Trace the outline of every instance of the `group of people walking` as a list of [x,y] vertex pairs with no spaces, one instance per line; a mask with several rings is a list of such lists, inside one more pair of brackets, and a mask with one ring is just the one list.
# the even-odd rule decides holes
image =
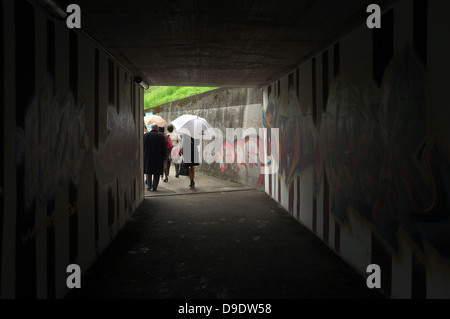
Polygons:
[[[174,127],[171,123],[167,127],[168,134],[165,134],[165,127],[160,127],[156,124],[151,124],[151,132],[144,132],[144,173],[146,177],[147,190],[157,191],[160,179],[162,178],[164,182],[168,182],[169,174],[172,161],[175,169],[175,177],[179,178],[181,168],[187,168],[190,181],[189,187],[195,187],[195,166],[199,166],[199,160],[197,148],[200,142],[187,135],[181,136],[174,132]],[[182,163],[177,159],[182,158]]]

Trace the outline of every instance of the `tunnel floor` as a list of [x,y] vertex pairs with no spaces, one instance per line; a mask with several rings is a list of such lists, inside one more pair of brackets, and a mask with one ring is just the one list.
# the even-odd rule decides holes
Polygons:
[[157,192],[146,192],[146,198],[130,220],[82,278],[82,288],[70,291],[67,299],[279,299],[384,299],[379,291],[367,288],[365,279],[341,259],[316,236],[297,221],[283,208],[263,191],[202,175],[197,173],[196,190],[189,189],[187,177],[169,178],[169,183],[161,183]]

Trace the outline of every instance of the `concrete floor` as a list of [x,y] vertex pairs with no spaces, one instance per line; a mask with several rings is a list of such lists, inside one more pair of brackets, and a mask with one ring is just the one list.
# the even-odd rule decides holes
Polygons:
[[169,182],[166,183],[160,180],[158,188],[156,192],[145,190],[145,196],[150,197],[171,196],[178,195],[199,194],[223,192],[250,190],[254,188],[233,182],[212,177],[196,172],[195,179],[195,188],[189,188],[190,181],[187,176],[179,176],[179,178],[175,178],[175,173],[173,165],[171,165],[169,176]]
[[210,177],[197,173],[195,189],[190,189],[188,177],[174,178],[172,173],[168,183],[161,182],[157,192],[146,192],[146,198],[135,214],[82,279],[82,288],[71,291],[67,299],[187,299],[350,299],[384,299],[379,292],[367,288],[365,279],[344,262],[318,238],[290,216],[288,212],[261,190]]

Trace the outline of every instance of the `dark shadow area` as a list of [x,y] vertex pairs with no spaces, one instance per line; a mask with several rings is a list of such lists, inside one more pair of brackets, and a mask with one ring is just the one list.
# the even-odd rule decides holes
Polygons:
[[364,279],[342,260],[317,237],[291,217],[282,207],[260,189],[234,192],[154,197],[145,199],[132,218],[82,279],[81,288],[71,291],[67,299],[135,298],[166,299],[371,299],[383,298],[379,291],[368,289]]

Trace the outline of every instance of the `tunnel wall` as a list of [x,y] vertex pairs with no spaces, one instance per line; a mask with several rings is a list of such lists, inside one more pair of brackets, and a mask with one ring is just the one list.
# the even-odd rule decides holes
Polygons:
[[279,127],[283,133],[278,140],[280,156],[271,156],[278,168],[277,173],[265,175],[265,190],[298,220],[312,231],[362,275],[367,278],[367,265],[378,264],[381,269],[381,289],[386,296],[394,298],[450,298],[450,211],[449,207],[450,173],[449,167],[450,141],[448,82],[450,74],[450,46],[447,40],[450,24],[448,17],[450,6],[448,1],[416,1],[404,0],[383,11],[381,29],[370,29],[364,24],[313,56],[286,75],[264,89],[264,125]]
[[61,298],[68,292],[66,280],[70,274],[66,272],[68,264],[78,264],[83,274],[116,235],[143,200],[142,168],[142,124],[143,90],[134,83],[131,75],[114,61],[105,51],[80,32],[68,29],[64,21],[56,20],[34,2],[5,0],[0,3],[1,57],[2,143],[3,151],[2,161],[0,231],[0,298]]
[[[154,113],[160,115],[169,122],[184,114],[193,114],[204,118],[215,130],[217,137],[213,140],[204,140],[202,144],[202,162],[198,168],[199,172],[222,179],[228,180],[255,187],[262,187],[263,177],[261,173],[259,157],[239,156],[244,152],[250,152],[258,147],[259,139],[259,129],[263,128],[261,112],[262,106],[262,89],[246,88],[222,88],[164,104],[154,109]],[[227,139],[227,129],[231,129],[233,136]],[[208,159],[208,152],[214,156]],[[242,134],[237,130],[242,128]]]

